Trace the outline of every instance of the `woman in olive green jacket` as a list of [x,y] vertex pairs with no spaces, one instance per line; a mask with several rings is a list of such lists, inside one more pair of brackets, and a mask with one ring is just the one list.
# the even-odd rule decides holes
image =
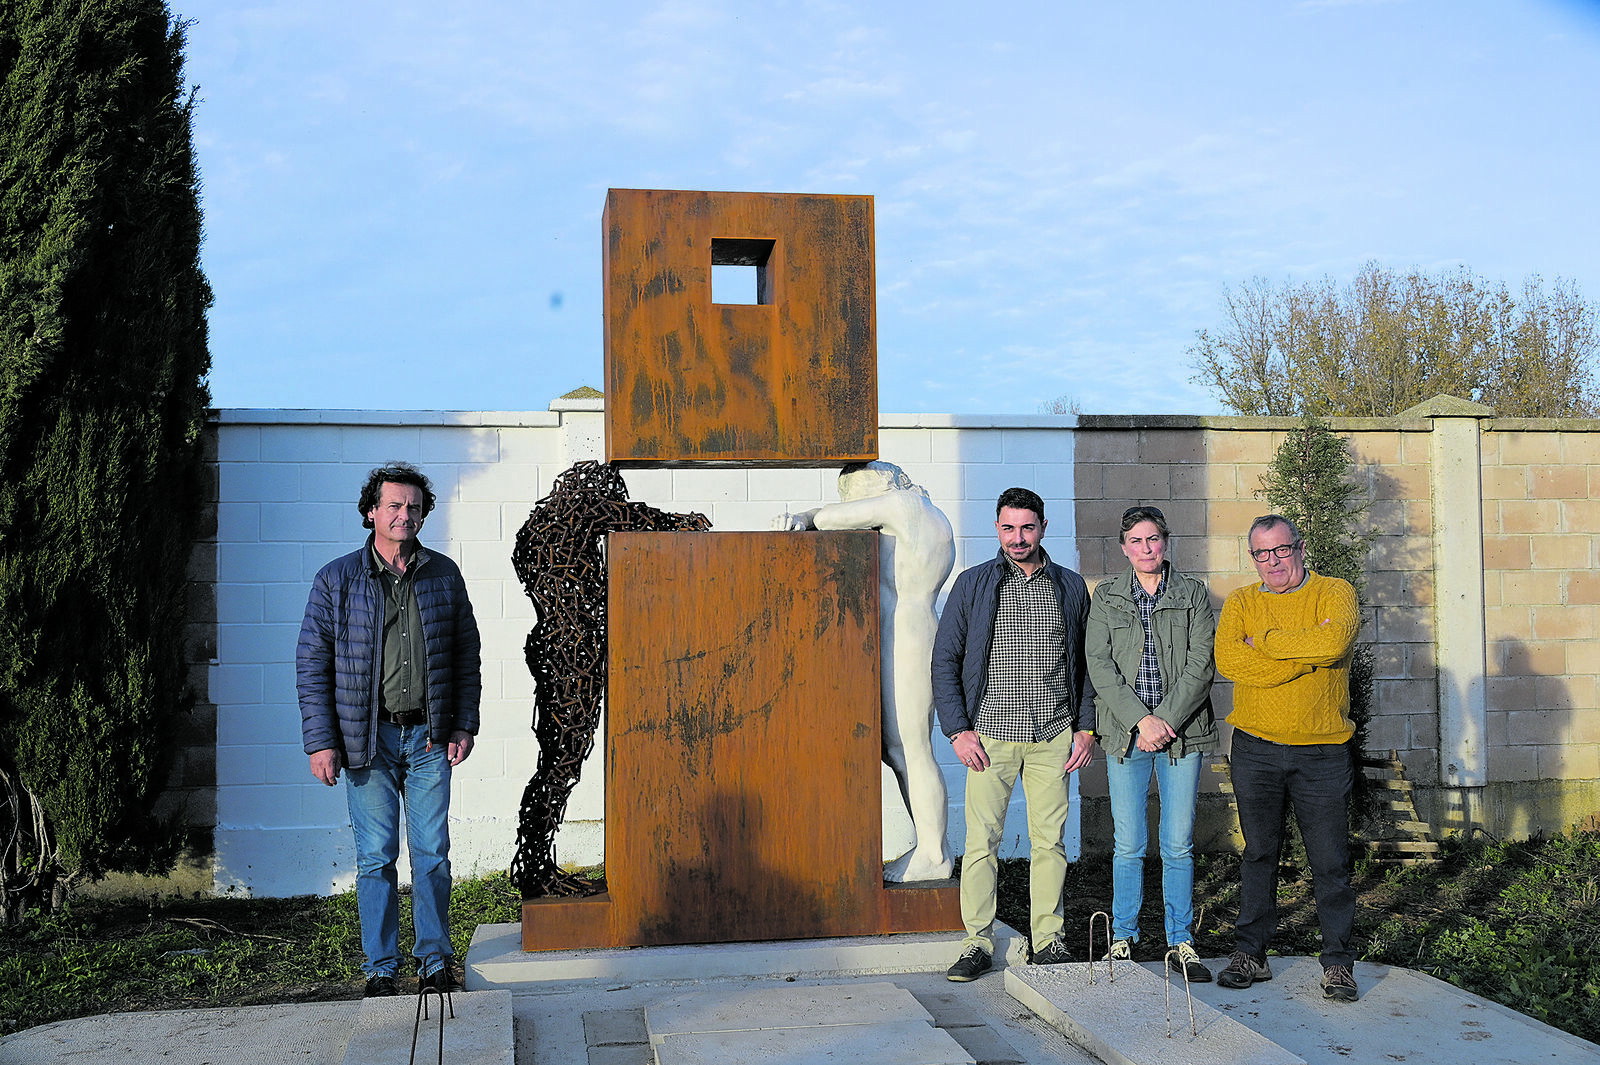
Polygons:
[[1174,966],[1196,982],[1213,978],[1193,949],[1193,830],[1200,769],[1204,754],[1217,749],[1218,736],[1210,699],[1216,618],[1205,583],[1178,572],[1166,557],[1169,533],[1164,516],[1154,507],[1133,507],[1124,513],[1118,542],[1131,568],[1096,587],[1086,627],[1085,646],[1088,669],[1098,699],[1098,737],[1105,752],[1114,824],[1112,958],[1131,958],[1131,945],[1138,941],[1138,916],[1142,905],[1143,861],[1148,837],[1147,799],[1152,772],[1160,792],[1160,831],[1166,941],[1177,952]]

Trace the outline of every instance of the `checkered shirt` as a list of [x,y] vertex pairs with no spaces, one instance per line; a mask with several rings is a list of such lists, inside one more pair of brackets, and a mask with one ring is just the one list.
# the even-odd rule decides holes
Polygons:
[[972,727],[984,737],[1015,742],[1047,742],[1066,730],[1073,721],[1067,679],[1065,624],[1056,591],[1042,564],[1030,577],[1007,557],[1007,569],[997,591],[997,611],[989,651],[986,687]]
[[1147,708],[1156,708],[1164,698],[1164,687],[1157,655],[1155,639],[1151,624],[1152,613],[1165,591],[1167,580],[1167,568],[1164,562],[1161,578],[1154,593],[1146,592],[1136,573],[1131,575],[1132,596],[1139,612],[1144,634],[1144,644],[1139,668],[1134,685],[1135,692]]

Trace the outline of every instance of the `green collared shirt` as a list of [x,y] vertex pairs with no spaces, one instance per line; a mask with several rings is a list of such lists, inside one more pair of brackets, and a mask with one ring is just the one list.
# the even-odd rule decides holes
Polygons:
[[404,574],[396,573],[386,565],[374,548],[372,558],[375,574],[384,590],[384,612],[382,632],[381,708],[393,714],[426,709],[426,649],[420,611],[414,591],[413,575],[420,559],[415,553]]

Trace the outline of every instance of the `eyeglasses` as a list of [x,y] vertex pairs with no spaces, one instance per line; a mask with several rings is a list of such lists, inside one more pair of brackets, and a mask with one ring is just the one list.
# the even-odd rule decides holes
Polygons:
[[1287,558],[1297,549],[1303,546],[1303,540],[1297,540],[1292,543],[1269,548],[1265,548],[1257,550],[1250,550],[1251,557],[1257,562],[1264,562],[1270,557]]

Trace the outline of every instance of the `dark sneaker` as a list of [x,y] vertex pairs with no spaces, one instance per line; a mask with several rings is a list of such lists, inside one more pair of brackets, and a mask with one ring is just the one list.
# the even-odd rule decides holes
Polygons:
[[1324,998],[1341,1002],[1355,1002],[1358,996],[1358,990],[1351,968],[1340,965],[1332,965],[1324,968],[1322,986]]
[[450,961],[446,960],[443,966],[433,973],[423,976],[419,980],[419,991],[431,989],[447,994],[460,989],[462,985],[455,977]]
[[1107,952],[1100,960],[1105,961],[1132,961],[1132,943],[1130,939],[1123,938],[1115,940]]
[[1272,979],[1272,974],[1265,959],[1255,957],[1243,951],[1234,951],[1227,966],[1217,975],[1216,980],[1219,986],[1232,989],[1246,989],[1256,982],[1264,982]]
[[364,998],[389,997],[396,996],[399,992],[395,977],[388,975],[379,974],[370,976],[365,984]]
[[992,966],[991,955],[976,944],[967,948],[947,972],[947,977],[950,981],[967,982],[974,980],[990,970]]
[[1060,938],[1048,942],[1042,947],[1032,952],[1030,964],[1037,965],[1048,965],[1068,963],[1074,960]]
[[[1211,982],[1213,978],[1211,973],[1201,960],[1190,942],[1177,944],[1168,955],[1167,964],[1171,971],[1182,973],[1188,982]],[[1266,978],[1270,978],[1269,970]]]

